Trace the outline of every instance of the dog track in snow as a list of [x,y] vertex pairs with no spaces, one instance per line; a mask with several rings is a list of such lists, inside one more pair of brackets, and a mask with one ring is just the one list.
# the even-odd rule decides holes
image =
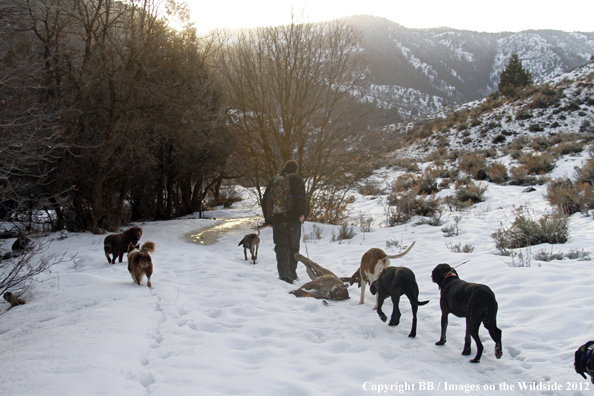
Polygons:
[[158,358],[165,359],[173,354],[172,353],[161,351],[161,345],[165,338],[161,330],[161,326],[166,322],[167,318],[165,311],[161,303],[162,299],[151,287],[150,294],[155,301],[154,304],[154,309],[158,316],[156,327],[152,332],[152,340],[148,346],[148,350],[143,358],[140,359],[140,363],[143,369],[138,375],[137,378],[141,386],[147,390],[147,394],[151,393],[150,387],[156,383],[156,376],[150,371],[151,361],[151,357],[156,353]]

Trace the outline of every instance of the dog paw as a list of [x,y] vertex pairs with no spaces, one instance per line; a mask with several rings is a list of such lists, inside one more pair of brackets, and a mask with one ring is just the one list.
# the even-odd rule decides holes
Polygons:
[[502,347],[501,345],[496,345],[495,350],[495,355],[497,359],[499,359],[501,358],[503,354]]
[[389,326],[398,326],[399,324],[399,320],[390,319],[392,320],[389,322]]
[[379,316],[382,321],[385,322],[387,321],[387,317],[386,315],[382,313],[378,313]]
[[470,362],[473,363],[480,363],[480,359],[474,358],[475,359],[471,359]]
[[416,333],[411,332],[408,336],[410,338],[414,338],[416,337]]
[[447,342],[445,340],[441,341],[443,340],[440,340],[434,344],[437,345],[443,345]]

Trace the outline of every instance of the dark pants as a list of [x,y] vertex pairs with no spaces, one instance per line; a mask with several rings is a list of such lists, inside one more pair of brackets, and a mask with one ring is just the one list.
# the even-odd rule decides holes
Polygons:
[[288,280],[293,281],[297,279],[296,268],[297,270],[298,261],[294,258],[295,253],[299,253],[301,233],[301,222],[280,222],[273,224],[273,240],[275,244],[275,248],[279,277],[284,280]]

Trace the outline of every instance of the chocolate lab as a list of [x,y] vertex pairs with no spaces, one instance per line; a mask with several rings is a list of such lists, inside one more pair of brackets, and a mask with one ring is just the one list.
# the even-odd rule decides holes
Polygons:
[[370,290],[373,295],[378,294],[378,305],[377,312],[381,320],[384,322],[388,319],[381,308],[385,299],[390,295],[393,305],[393,309],[389,324],[391,326],[398,326],[401,315],[399,308],[400,297],[404,294],[409,300],[411,305],[413,316],[412,328],[409,337],[413,338],[416,337],[417,319],[417,314],[418,306],[427,304],[429,300],[419,302],[418,297],[419,291],[415,276],[411,269],[404,267],[388,267],[381,272],[378,279],[372,283]]
[[442,314],[441,319],[441,338],[435,345],[445,345],[449,313],[466,318],[466,331],[464,348],[461,355],[471,355],[471,336],[477,345],[477,354],[470,362],[479,363],[483,350],[483,346],[479,337],[479,329],[481,322],[487,328],[491,337],[495,342],[495,355],[498,360],[502,355],[502,333],[496,324],[496,317],[498,306],[495,296],[491,289],[486,285],[466,282],[460,279],[455,269],[447,264],[438,264],[432,272],[432,281],[437,284],[441,292],[440,305]]
[[[119,234],[111,234],[106,237],[104,241],[104,251],[109,263],[114,265],[118,257],[120,262],[122,262],[124,253],[128,252],[128,247],[130,243],[136,246],[142,235],[142,228],[135,226]],[[111,254],[113,258],[110,257]]]
[[589,375],[592,383],[594,384],[594,341],[589,341],[583,345],[578,348],[575,353],[575,357],[574,366],[576,372],[586,379],[587,379],[585,372]]

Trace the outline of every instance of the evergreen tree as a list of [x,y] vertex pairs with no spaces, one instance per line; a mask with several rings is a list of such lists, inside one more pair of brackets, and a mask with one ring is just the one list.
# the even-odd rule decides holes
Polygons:
[[500,93],[506,96],[511,96],[515,93],[516,89],[530,85],[533,82],[531,73],[522,67],[522,63],[517,54],[513,53],[506,68],[501,74],[499,86],[498,86]]

